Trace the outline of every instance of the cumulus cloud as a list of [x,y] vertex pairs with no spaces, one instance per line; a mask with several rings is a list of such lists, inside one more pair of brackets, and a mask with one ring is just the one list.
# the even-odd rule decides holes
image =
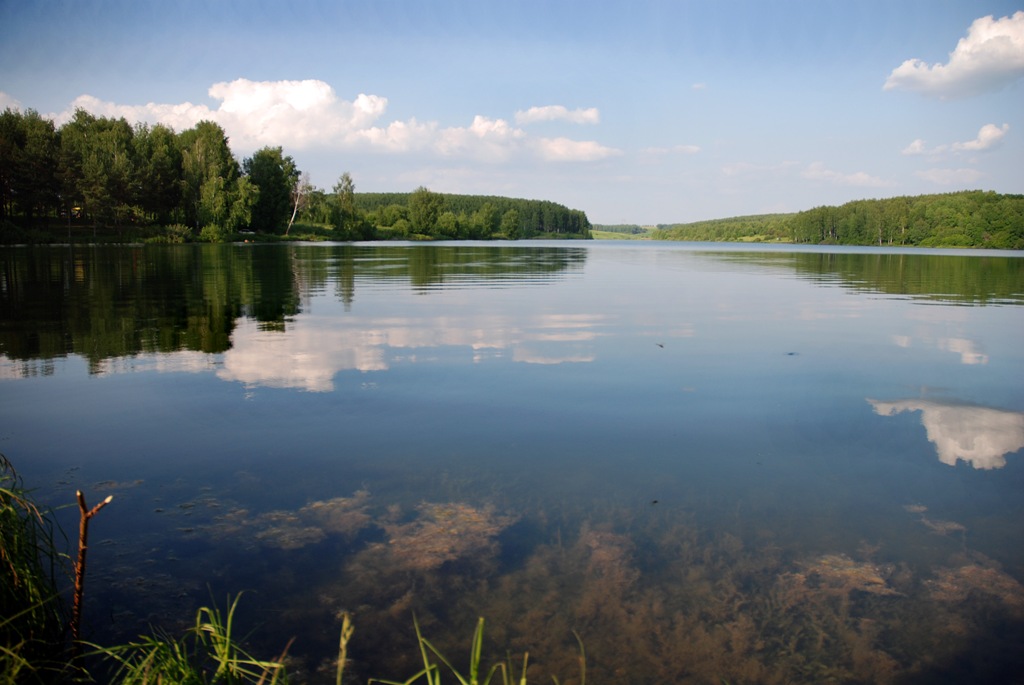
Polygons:
[[526,136],[525,132],[512,126],[504,119],[492,119],[477,114],[469,127],[454,127],[441,130],[435,147],[441,154],[474,156],[481,159],[491,161],[503,161],[511,156],[517,149],[519,144]]
[[947,63],[928,64],[920,59],[909,59],[892,71],[884,85],[885,90],[905,89],[944,99],[966,97],[1002,88],[1024,76],[1024,11],[1017,11],[1011,16],[995,19],[990,15],[975,20],[950,54]]
[[600,119],[598,108],[591,108],[570,110],[560,105],[552,105],[548,106],[532,107],[524,111],[516,111],[515,120],[518,125],[525,125],[545,121],[565,121],[578,124],[598,124]]
[[325,140],[343,140],[376,122],[385,112],[388,100],[381,96],[360,94],[351,102],[340,99],[328,84],[316,80],[261,82],[238,79],[234,81],[215,84],[208,90],[211,97],[221,101],[217,117],[226,128],[230,130],[242,145],[255,147],[272,144],[306,148]]
[[863,187],[881,187],[889,185],[886,181],[863,172],[856,172],[848,174],[827,169],[822,162],[813,162],[801,174],[804,179],[827,182],[837,185]]
[[916,139],[901,152],[905,155],[938,155],[948,152],[979,152],[992,150],[999,146],[1010,129],[1009,125],[1004,123],[1001,127],[994,124],[987,124],[981,127],[976,138],[969,141],[940,145],[929,149],[923,139]]
[[[518,155],[534,155],[545,161],[595,161],[619,152],[592,141],[577,141],[566,138],[534,139],[504,119],[476,115],[468,126],[441,126],[436,122],[416,120],[382,122],[388,106],[387,97],[362,93],[351,100],[340,98],[329,84],[316,80],[255,81],[240,79],[212,84],[207,95],[218,104],[214,107],[196,103],[127,105],[103,101],[88,94],[76,98],[66,112],[50,115],[58,125],[70,120],[78,107],[100,116],[123,117],[133,122],[161,123],[182,131],[202,120],[215,121],[225,129],[235,150],[244,154],[268,145],[281,146],[292,151],[313,148],[366,149],[392,153],[427,152],[443,157],[462,157],[499,163]],[[569,110],[562,106],[547,106],[516,113],[516,123],[561,119],[577,123],[599,123],[597,108]],[[0,93],[1,106],[8,96]]]
[[951,186],[971,184],[977,181],[983,175],[979,170],[968,168],[949,169],[941,168],[936,168],[915,172],[915,175],[925,180],[938,185]]
[[76,109],[83,109],[100,116],[123,117],[129,120],[165,124],[178,130],[189,128],[202,120],[211,120],[220,124],[228,132],[233,144],[244,150],[253,150],[267,144],[302,149],[318,144],[360,140],[360,134],[383,115],[387,106],[387,99],[376,95],[359,94],[352,102],[340,99],[329,85],[319,80],[285,81],[252,81],[245,78],[228,82],[215,83],[208,89],[208,95],[221,104],[215,108],[189,102],[177,104],[149,103],[142,105],[124,105],[100,100],[90,95],[83,95],[75,99],[68,110],[53,117],[58,124],[70,119]]
[[987,124],[980,129],[978,135],[974,140],[952,144],[951,149],[954,151],[982,151],[991,149],[999,144],[1009,130],[1009,125],[1004,123],[1001,128],[993,124]]
[[[372,147],[390,152],[408,152],[428,147],[437,138],[437,124],[430,122],[420,122],[414,118],[407,121],[395,121],[383,127],[372,127],[355,131],[346,137],[344,142],[365,143]],[[323,140],[323,144],[330,144],[330,140]]]

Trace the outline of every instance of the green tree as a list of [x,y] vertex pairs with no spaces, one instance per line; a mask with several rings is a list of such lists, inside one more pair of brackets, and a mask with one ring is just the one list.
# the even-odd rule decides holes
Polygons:
[[8,107],[0,116],[0,222],[13,214],[14,192],[13,188],[17,174],[15,160],[18,148],[24,144],[24,132],[21,113]]
[[514,240],[519,237],[520,223],[519,214],[517,210],[513,208],[505,212],[502,216],[499,230],[502,235],[509,239]]
[[166,126],[159,124],[150,127],[144,124],[136,126],[133,142],[135,155],[137,160],[137,177],[140,190],[137,197],[137,202],[153,221],[164,224],[171,223],[175,212],[180,208],[182,196],[182,155],[178,145],[178,139],[173,130]]
[[229,147],[226,134],[218,124],[210,121],[201,121],[194,127],[179,134],[178,138],[182,156],[182,208],[186,222],[200,230],[209,223],[216,223],[219,219],[227,220],[234,200],[232,196],[236,191],[240,168]]
[[336,227],[336,213],[334,203],[334,194],[326,192],[319,188],[314,188],[307,199],[307,203],[300,215],[300,220],[310,223]]
[[488,201],[483,204],[474,214],[472,219],[473,235],[470,237],[482,239],[489,239],[499,229],[501,217],[497,208],[494,204]]
[[258,190],[258,197],[253,208],[251,225],[254,230],[261,232],[280,232],[284,227],[292,211],[292,194],[300,175],[291,156],[284,155],[281,147],[263,147],[243,162],[243,171],[250,181]]
[[4,199],[5,210],[0,211],[0,218],[13,211],[15,204],[30,227],[36,217],[58,207],[59,187],[56,171],[59,154],[59,138],[52,121],[43,118],[32,109],[24,113],[8,111],[3,115],[0,126],[0,186]]
[[366,239],[371,236],[367,220],[357,206],[355,198],[355,184],[350,174],[346,172],[340,176],[338,181],[333,188],[334,210],[334,225],[339,237],[344,240]]
[[355,203],[355,185],[351,176],[348,172],[344,172],[339,178],[333,189],[335,197],[335,204],[340,216],[354,216],[357,210]]
[[438,218],[437,226],[438,232],[441,236],[453,238],[460,237],[460,223],[454,212],[450,211],[444,211]]
[[421,186],[412,193],[409,199],[409,208],[412,230],[416,233],[427,235],[432,235],[436,232],[438,219],[444,208],[445,202],[444,197],[427,189],[426,187]]
[[84,212],[95,226],[99,224],[120,226],[139,212],[135,203],[137,193],[135,156],[133,152],[133,129],[124,118],[117,119],[97,117],[79,108],[70,121],[61,128],[61,159],[66,168],[63,177],[63,190],[79,198]]
[[387,227],[394,226],[399,220],[405,220],[408,224],[410,217],[410,213],[408,208],[403,205],[394,204],[381,208],[378,214],[379,221],[379,225]]

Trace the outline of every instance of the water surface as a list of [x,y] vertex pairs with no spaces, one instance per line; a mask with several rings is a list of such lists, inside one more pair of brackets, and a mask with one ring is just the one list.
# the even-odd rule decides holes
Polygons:
[[115,500],[94,522],[87,617],[96,640],[128,639],[155,622],[171,630],[189,624],[194,608],[245,589],[243,611],[264,654],[277,654],[292,636],[296,668],[312,677],[331,657],[342,611],[354,614],[353,671],[362,676],[406,678],[416,671],[413,612],[432,641],[462,656],[477,616],[486,616],[492,656],[530,651],[532,683],[576,676],[576,630],[586,647],[593,682],[1003,682],[1023,666],[1016,649],[1024,635],[1024,259],[1013,253],[764,247],[643,243],[454,244],[20,248],[0,251],[0,448],[47,503],[70,504],[78,487],[93,501],[113,492]]

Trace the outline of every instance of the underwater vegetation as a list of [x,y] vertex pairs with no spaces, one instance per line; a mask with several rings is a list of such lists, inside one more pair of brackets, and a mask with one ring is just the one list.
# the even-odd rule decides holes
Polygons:
[[382,524],[388,536],[387,543],[377,543],[367,550],[368,554],[382,553],[398,568],[423,572],[439,568],[445,563],[471,555],[479,558],[493,556],[497,551],[495,537],[514,521],[513,517],[496,515],[492,507],[476,508],[463,503],[424,503],[418,507],[419,515],[415,520],[405,523],[386,521]]
[[400,682],[423,669],[420,638],[429,633],[431,645],[445,655],[465,653],[465,627],[485,615],[489,626],[480,648],[494,664],[511,654],[530,655],[523,672],[530,681],[546,681],[577,672],[579,661],[577,634],[586,646],[588,676],[593,682],[764,683],[901,683],[957,662],[965,680],[985,681],[1023,665],[1012,650],[999,651],[983,665],[972,660],[980,638],[1000,645],[1024,627],[1024,586],[996,561],[968,548],[966,526],[928,516],[925,505],[911,504],[904,507],[921,524],[919,536],[934,536],[946,554],[941,566],[912,565],[866,541],[851,549],[810,553],[781,544],[768,526],[733,533],[700,525],[692,515],[653,507],[645,513],[607,508],[599,512],[504,511],[481,501],[426,501],[406,506],[379,501],[365,488],[350,495],[260,514],[236,507],[196,527],[196,535],[282,553],[279,565],[319,559],[322,569],[296,584],[292,571],[271,564],[266,583],[276,589],[270,613],[279,634],[300,635],[288,656],[295,678],[304,673],[311,683],[333,668],[331,636],[344,616],[360,627],[348,653],[350,676]]
[[370,516],[365,512],[370,496],[369,491],[361,490],[348,497],[339,497],[323,501],[314,501],[295,511],[275,510],[256,515],[243,508],[233,508],[225,514],[215,517],[212,523],[202,529],[215,539],[240,541],[251,546],[262,545],[287,550],[298,549],[321,542],[327,535],[335,534],[351,538],[370,523]]
[[[87,627],[106,621],[126,637],[94,649],[90,658],[106,657],[113,670],[110,682],[143,682],[159,666],[163,682],[211,682],[222,667],[238,682],[449,682],[451,678],[494,682],[625,683],[823,683],[1012,682],[1024,666],[1018,647],[1024,634],[1024,585],[998,562],[969,547],[966,526],[929,516],[924,504],[905,505],[913,526],[941,552],[941,564],[912,564],[880,545],[863,541],[852,548],[810,551],[784,543],[768,525],[731,529],[701,524],[692,513],[660,507],[554,511],[525,506],[516,511],[473,497],[402,504],[381,500],[365,488],[346,495],[261,511],[206,494],[167,509],[181,541],[159,547],[155,537],[141,540],[150,557],[136,560],[115,542],[102,541],[93,548],[105,568],[90,581]],[[44,662],[30,646],[5,618],[4,664],[24,672]],[[209,604],[212,588],[230,588],[226,614]],[[466,626],[477,625],[466,662]],[[52,614],[58,626],[67,621],[59,608]],[[236,600],[242,589],[248,594],[243,607]],[[5,526],[4,553],[12,549]]]

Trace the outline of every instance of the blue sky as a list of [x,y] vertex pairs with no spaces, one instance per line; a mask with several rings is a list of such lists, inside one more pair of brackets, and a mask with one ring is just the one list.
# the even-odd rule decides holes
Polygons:
[[1024,5],[986,0],[851,1],[619,2],[395,0],[323,2],[195,1],[0,0],[0,107],[32,108],[62,124],[78,106],[103,115],[187,128],[203,118],[220,122],[240,159],[265,145],[281,145],[319,187],[330,189],[342,172],[352,173],[358,191],[410,191],[421,185],[436,191],[548,199],[585,211],[594,223],[667,223],[771,212],[788,212],[855,199],[974,189],[1024,193]]

